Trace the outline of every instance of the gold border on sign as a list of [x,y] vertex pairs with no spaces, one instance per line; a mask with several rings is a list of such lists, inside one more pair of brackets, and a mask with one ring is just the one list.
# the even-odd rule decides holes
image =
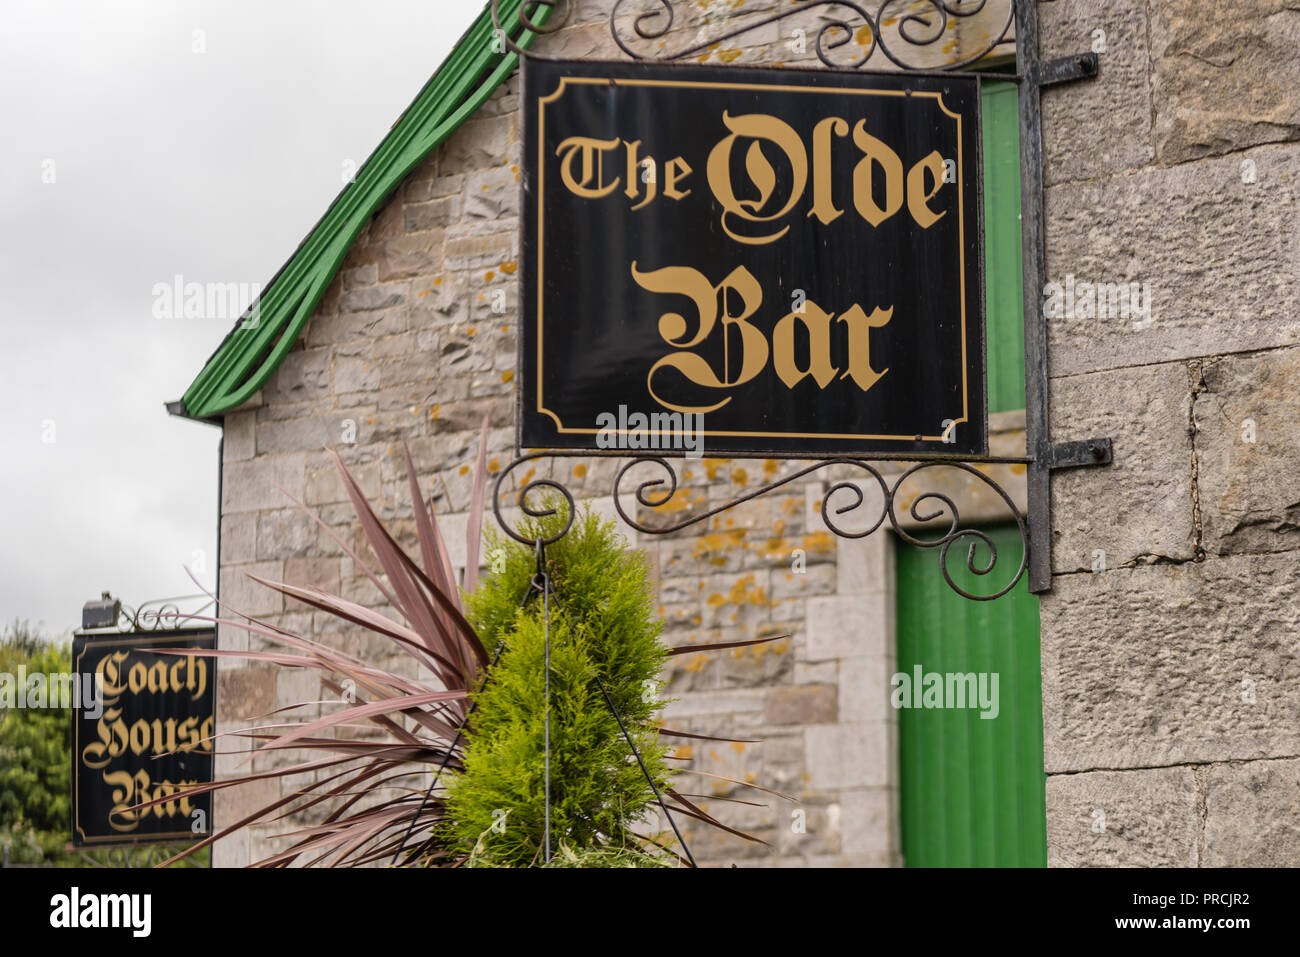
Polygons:
[[[962,376],[962,416],[951,421],[954,426],[969,421],[969,385],[967,379],[966,290],[964,215],[962,116],[948,109],[940,92],[928,91],[864,89],[821,86],[796,86],[776,84],[623,79],[606,77],[563,76],[553,93],[538,98],[537,278],[537,411],[552,417],[559,433],[599,435],[602,429],[565,427],[556,413],[545,407],[542,392],[543,371],[544,207],[545,169],[545,105],[559,100],[569,84],[581,85],[661,87],[685,87],[699,89],[769,90],[800,93],[815,92],[836,92],[852,94],[934,99],[939,109],[957,122],[958,200],[961,370]],[[811,433],[706,430],[699,433],[704,436],[782,438],[806,438],[944,442],[944,435],[922,435]],[[620,435],[650,434],[649,430],[615,430]],[[657,435],[687,434],[676,430],[660,430]]]

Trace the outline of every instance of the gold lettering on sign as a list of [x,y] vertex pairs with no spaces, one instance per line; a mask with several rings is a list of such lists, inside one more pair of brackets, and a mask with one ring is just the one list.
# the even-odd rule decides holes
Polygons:
[[831,136],[845,137],[850,129],[846,121],[838,117],[827,117],[816,124],[813,134],[813,207],[808,214],[809,218],[815,216],[825,226],[841,216],[843,211],[835,207],[832,196],[831,161]]
[[[737,242],[753,245],[770,243],[789,231],[788,224],[776,232],[764,236],[746,237],[735,233],[728,224],[729,215],[754,223],[766,223],[786,215],[803,195],[808,175],[807,157],[802,142],[790,126],[777,118],[762,114],[750,114],[732,117],[724,110],[722,117],[724,125],[732,132],[716,144],[710,153],[706,168],[707,178],[716,198],[723,208],[721,224],[727,235]],[[776,173],[762,151],[761,142],[771,143],[783,152],[792,167],[793,177],[789,198],[781,208],[767,215],[759,215],[759,211],[769,202],[776,185]],[[745,165],[751,186],[757,189],[759,197],[742,200],[737,198],[731,179],[731,152],[739,136],[753,139],[746,153]]]
[[[907,200],[909,211],[916,222],[923,228],[928,228],[945,215],[947,210],[935,214],[928,206],[928,201],[935,196],[943,185],[945,166],[943,159],[938,151],[933,151],[918,163],[909,171],[907,179]],[[933,185],[929,191],[925,190],[924,178],[927,171],[931,174]]]
[[678,186],[678,181],[689,175],[692,171],[691,166],[680,156],[668,161],[665,168],[665,181],[663,194],[669,198],[680,201],[691,193],[691,189],[681,190]]
[[117,651],[103,657],[96,667],[96,672],[103,680],[104,705],[116,705],[122,693],[179,693],[187,690],[194,701],[202,697],[207,687],[208,679],[206,660],[190,655],[169,664],[159,661],[148,667],[138,660],[126,667],[130,651]]
[[[608,140],[574,136],[563,140],[556,149],[556,156],[560,157],[560,176],[565,188],[582,199],[601,199],[613,194],[625,175],[626,183],[623,193],[633,203],[632,211],[640,210],[652,202],[660,194],[656,174],[659,165],[653,156],[640,157],[641,140],[625,141],[620,138]],[[679,156],[664,163],[664,184],[661,194],[676,201],[690,195],[691,189],[682,190],[679,184],[693,171],[685,159]],[[624,150],[625,172],[608,183],[604,181],[604,155],[620,147]]]
[[[575,195],[588,199],[602,198],[617,189],[618,179],[607,185],[600,185],[603,178],[603,152],[615,149],[620,145],[621,139],[604,140],[574,136],[566,139],[557,146],[556,155],[561,157],[561,177],[564,184]],[[576,177],[573,169],[574,160],[581,158],[581,173]]]
[[[811,374],[821,390],[826,388],[840,370],[830,362],[831,320],[835,317],[812,302],[806,301],[802,313],[791,313],[779,320],[773,334],[774,368],[786,387],[792,389],[807,376]],[[869,316],[856,304],[837,318],[848,327],[848,367],[839,378],[851,378],[865,393],[889,370],[877,372],[871,368],[869,349],[869,330],[887,325],[894,310],[875,308]],[[795,332],[797,324],[803,324],[809,339],[809,367],[800,369],[795,358]]]
[[[647,388],[653,398],[666,408],[685,413],[711,412],[728,404],[730,396],[710,406],[685,406],[672,403],[656,394],[653,382],[655,373],[664,368],[674,368],[693,383],[706,388],[730,388],[753,379],[767,365],[768,345],[762,333],[747,321],[761,304],[762,292],[759,283],[747,269],[738,266],[716,287],[699,271],[689,267],[668,267],[641,273],[633,260],[630,273],[637,284],[650,292],[685,295],[694,302],[697,314],[696,334],[687,340],[688,325],[684,317],[676,313],[665,313],[659,318],[658,331],[665,342],[684,350],[696,346],[708,337],[718,320],[719,298],[723,304],[723,373],[721,378],[701,355],[686,351],[674,352],[655,362],[647,376]],[[730,367],[730,331],[736,327],[741,338],[741,367],[732,378]],[[726,309],[730,291],[740,297],[741,311],[735,316]]]
[[[813,193],[808,216],[827,226],[844,214],[834,200],[834,141],[850,136],[849,122],[835,115],[819,120],[812,131],[812,163],[798,134],[784,121],[766,114],[731,115],[723,110],[722,122],[730,132],[711,148],[705,167],[709,184],[722,210],[720,221],[724,232],[734,241],[749,245],[771,244],[789,231],[789,224],[771,231],[802,200],[810,178]],[[661,195],[679,201],[692,193],[679,184],[694,171],[681,155],[660,164],[652,155],[641,156],[642,141],[574,136],[564,139],[556,149],[563,185],[581,199],[602,199],[613,194],[625,180],[622,192],[638,211]],[[936,212],[928,206],[944,186],[944,159],[935,150],[906,171],[899,156],[889,145],[867,132],[865,119],[853,124],[851,138],[861,154],[852,171],[853,207],[870,225],[878,227],[905,207],[917,225],[927,229],[945,215],[947,210]],[[791,170],[788,197],[775,197],[779,179],[764,145],[783,154]],[[623,172],[605,182],[605,155],[621,148],[624,152]],[[749,141],[744,153],[745,182],[733,183],[732,158],[742,139]],[[765,227],[754,235],[744,235],[736,231],[736,220]],[[664,181],[660,190],[657,173],[661,168]]]
[[[113,788],[112,797],[113,805],[109,813],[109,824],[116,831],[129,832],[138,828],[141,819],[151,814],[160,819],[179,817],[187,822],[193,808],[187,789],[198,784],[193,780],[183,780],[177,784],[168,781],[153,782],[145,769],[134,772],[120,770],[107,773],[103,776],[106,784]],[[135,805],[154,800],[161,802],[144,808],[139,808]],[[174,797],[179,791],[182,796],[169,800],[161,800]]]
[[[830,324],[832,316],[814,303],[805,301],[802,313],[791,312],[777,322],[773,335],[774,368],[786,387],[792,389],[810,373],[819,386],[822,390],[833,380],[838,370],[830,361]],[[810,359],[808,368],[800,370],[795,359],[795,326],[801,323],[808,334]]]
[[[863,157],[854,168],[853,176],[855,209],[871,226],[878,226],[899,211],[903,203],[903,165],[897,154],[882,141],[866,133],[865,121],[859,120],[853,131],[854,142],[862,151]],[[884,198],[885,202],[883,207],[876,203],[874,193],[875,181],[873,171],[875,166],[879,166],[883,174]]]
[[893,308],[874,308],[870,314],[865,314],[861,307],[855,304],[838,318],[848,326],[848,368],[840,378],[851,378],[863,392],[868,391],[889,369],[876,373],[870,365],[869,341],[870,329],[883,327],[892,319]]
[[127,726],[121,708],[107,708],[96,724],[96,734],[99,740],[88,744],[82,750],[81,759],[85,768],[100,769],[106,767],[110,761],[124,754],[161,756],[172,752],[211,751],[212,745],[209,739],[213,732],[213,717],[209,716],[200,720],[196,715],[179,720],[173,717],[165,719],[138,720]]
[[[710,389],[732,388],[754,379],[767,364],[770,349],[762,332],[749,321],[762,303],[762,287],[745,267],[738,267],[716,286],[701,272],[690,267],[672,266],[646,272],[638,271],[635,260],[630,266],[634,281],[649,292],[682,295],[693,301],[697,314],[694,336],[687,336],[690,326],[682,314],[669,312],[660,316],[657,328],[662,339],[681,350],[658,359],[647,374],[647,387],[653,399],[667,408],[686,413],[709,413],[729,403],[731,395],[712,405],[688,406],[668,401],[655,392],[654,377],[659,370],[672,367],[693,384]],[[870,330],[885,326],[893,316],[893,308],[874,308],[869,315],[856,303],[837,318],[848,328],[847,367],[842,371],[831,362],[832,321],[836,317],[808,299],[800,312],[791,312],[778,321],[774,329],[771,352],[777,377],[791,390],[810,374],[820,389],[825,389],[835,378],[850,379],[865,393],[890,370],[874,371],[870,358]],[[718,323],[718,303],[722,301],[723,372],[720,377],[704,357],[689,350],[706,341]],[[730,331],[734,327],[741,337],[741,369],[732,377],[730,366]],[[796,355],[796,330],[802,325],[809,342],[808,367],[800,367]],[[730,292],[740,297],[741,312],[733,316],[727,311]]]
[[[638,204],[631,207],[632,211],[637,211],[650,203],[657,194],[657,185],[655,176],[651,175],[644,177],[638,175],[639,162],[638,155],[641,140],[624,143],[626,155],[626,174],[627,186],[624,194],[630,199],[635,200],[639,194],[638,184],[643,178],[646,182],[647,190],[645,198]],[[651,157],[644,161],[649,164],[649,169],[653,174],[654,166],[654,161]]]
[[[788,214],[803,197],[809,178],[812,182],[812,203],[807,215],[826,226],[844,214],[833,197],[834,167],[833,147],[835,139],[849,136],[848,121],[835,115],[819,120],[813,129],[811,169],[802,140],[788,124],[768,114],[750,114],[733,117],[724,110],[721,118],[729,133],[714,146],[709,155],[706,172],[713,195],[722,208],[720,220],[724,232],[735,241],[753,246],[774,242],[789,230],[789,225],[753,235],[742,235],[734,229],[736,219],[753,224],[772,224]],[[928,205],[944,185],[944,160],[936,150],[906,171],[902,159],[888,144],[867,132],[865,120],[858,120],[852,129],[852,141],[861,154],[852,171],[853,206],[861,217],[876,228],[906,207],[917,224],[926,229],[947,212],[935,212]],[[779,178],[763,148],[768,143],[784,155],[792,171],[789,195],[779,207],[765,215],[761,210],[778,204],[780,197],[774,198]],[[739,199],[732,177],[732,154],[741,138],[750,140],[743,159],[747,182],[738,185],[747,198]],[[925,176],[928,171],[932,184],[927,190]]]

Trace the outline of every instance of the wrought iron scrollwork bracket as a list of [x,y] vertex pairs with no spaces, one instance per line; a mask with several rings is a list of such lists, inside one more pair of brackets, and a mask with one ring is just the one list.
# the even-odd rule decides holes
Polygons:
[[205,626],[207,621],[197,616],[207,615],[215,603],[211,596],[204,593],[151,600],[134,607],[122,603],[114,627],[119,633],[135,633],[157,631],[172,631]]
[[[807,22],[813,10],[821,15],[810,49],[827,68],[856,70],[868,67],[878,56],[902,70],[959,70],[980,60],[1010,38],[1015,16],[1015,3],[990,4],[989,0],[828,0],[793,0],[790,7],[750,18],[707,39],[672,50],[653,43],[666,37],[677,23],[676,8],[683,0],[616,0],[609,14],[611,39],[626,56],[638,60],[676,61],[698,56],[727,41],[737,39],[782,21]],[[553,33],[567,22],[577,0],[526,0],[518,14],[519,25],[537,34]],[[906,54],[933,48],[949,37],[952,28],[963,21],[985,28],[977,48],[964,50],[959,58],[945,62],[913,62]],[[497,0],[493,0],[491,9],[500,42],[518,54],[544,58],[518,48],[502,27]],[[857,52],[847,57],[835,52],[855,48]]]
[[[618,0],[610,14],[611,35],[621,50],[632,59],[680,60],[697,56],[724,43],[783,20],[805,19],[812,10],[820,10],[823,20],[812,42],[813,51],[825,67],[856,70],[867,66],[879,55],[902,70],[957,70],[981,60],[1009,37],[1014,18],[1014,4],[1008,4],[1005,16],[986,0],[884,0],[875,4],[873,12],[866,0],[795,0],[791,7],[752,19],[707,40],[672,51],[639,52],[619,29],[619,17],[629,5],[642,11],[631,20],[631,32],[641,41],[658,41],[670,32],[675,21],[673,0]],[[946,38],[951,27],[963,21],[979,22],[987,31],[975,49],[966,51],[957,59],[939,64],[910,62],[905,53],[928,49]],[[830,52],[853,45],[854,40],[861,53],[843,60]],[[991,10],[995,16],[980,18]]]
[[[516,494],[523,519],[518,529],[505,519],[503,505],[512,474],[529,463],[544,459],[626,458],[613,481],[612,496],[615,510],[626,525],[646,535],[668,535],[699,524],[821,470],[839,466],[861,472],[860,480],[838,479],[822,494],[820,517],[828,530],[842,539],[861,539],[888,525],[901,540],[919,547],[937,549],[943,578],[956,593],[973,600],[993,600],[1007,593],[1017,584],[1028,566],[1028,528],[1025,515],[1006,491],[983,469],[993,465],[1030,465],[1026,457],[988,457],[962,461],[940,457],[867,459],[841,456],[819,460],[725,502],[670,524],[648,524],[639,513],[628,511],[624,501],[630,496],[642,509],[657,510],[670,505],[679,490],[677,474],[666,456],[551,450],[520,455],[497,475],[493,499],[495,518],[507,536],[528,547],[544,547],[561,539],[571,528],[576,510],[575,497],[564,484],[549,478],[526,481]],[[922,491],[900,503],[900,491],[911,478],[928,469],[953,468],[989,490],[1005,505],[1008,519],[1016,523],[1023,546],[1018,567],[1004,586],[982,595],[965,590],[952,578],[946,561],[953,544],[966,544],[965,566],[975,576],[988,576],[999,562],[998,549],[987,533],[976,527],[962,527],[958,506],[951,495],[936,490]],[[564,526],[543,538],[531,521],[559,514],[565,512]],[[632,490],[623,487],[630,470],[643,465],[653,466],[659,476],[640,481]],[[916,526],[939,521],[936,538],[914,534]],[[865,519],[852,529],[840,519],[861,509]],[[880,466],[885,462],[899,462],[903,467],[899,473],[885,473]],[[879,499],[868,504],[865,489],[879,492]],[[905,507],[910,522],[900,519],[899,506]],[[985,561],[977,551],[981,543],[989,554]]]

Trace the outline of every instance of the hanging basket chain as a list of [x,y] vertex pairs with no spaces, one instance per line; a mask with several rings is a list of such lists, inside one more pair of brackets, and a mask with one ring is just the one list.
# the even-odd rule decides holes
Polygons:
[[550,686],[550,606],[551,584],[545,565],[544,540],[540,536],[535,541],[536,573],[532,581],[530,595],[535,592],[541,592],[543,605],[544,665],[544,827],[543,835],[544,847],[544,862],[549,865],[551,858],[550,822],[551,800],[551,757],[550,724],[551,699]]
[[657,803],[667,818],[692,868],[698,867],[674,819],[664,803],[660,792],[653,780],[617,709],[599,676],[595,676],[596,683],[627,742],[656,798]]
[[[551,859],[550,836],[550,737],[549,730],[550,708],[550,658],[549,613],[550,599],[554,592],[545,567],[545,542],[539,537],[534,544],[538,569],[532,583],[532,590],[543,594],[544,618],[545,691],[544,720],[545,776],[544,856],[547,863]],[[698,866],[673,816],[664,802],[660,791],[649,772],[620,714],[600,677],[596,673],[595,682],[656,799],[679,842],[691,867]]]

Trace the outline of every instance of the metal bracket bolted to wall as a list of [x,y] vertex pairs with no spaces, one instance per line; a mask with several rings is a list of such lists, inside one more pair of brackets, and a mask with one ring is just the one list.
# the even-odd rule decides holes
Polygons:
[[1031,79],[1038,87],[1045,87],[1079,80],[1095,78],[1098,74],[1099,66],[1098,55],[1093,51],[1042,62],[1035,62]]
[[1054,470],[1086,466],[1112,464],[1112,444],[1110,438],[1095,438],[1082,441],[1055,443],[1050,447],[1046,463],[1047,468]]
[[1033,594],[1051,590],[1051,474],[1053,469],[1110,463],[1110,440],[1053,444],[1050,437],[1048,344],[1043,302],[1046,275],[1042,145],[1041,88],[1097,76],[1100,69],[1097,54],[1089,52],[1047,61],[1039,60],[1038,6],[1036,0],[1014,0],[1017,72],[1023,79],[1019,91],[1022,264],[1026,401],[1026,443],[1034,459],[1027,473],[1027,507],[1029,518],[1029,550],[1028,589]]

